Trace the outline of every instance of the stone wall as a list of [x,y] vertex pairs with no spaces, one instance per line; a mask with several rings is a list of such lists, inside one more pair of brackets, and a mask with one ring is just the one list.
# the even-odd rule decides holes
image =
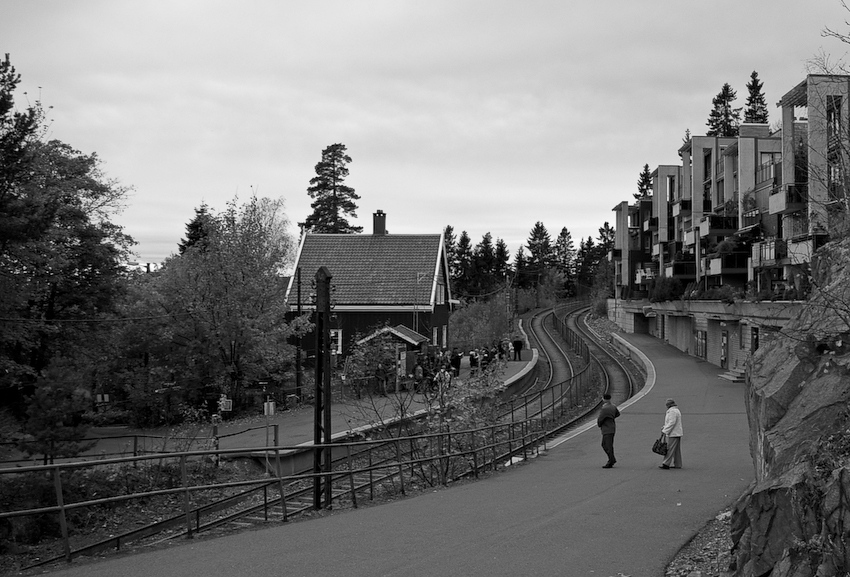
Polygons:
[[750,427],[750,447],[756,470],[755,483],[735,506],[733,513],[733,560],[730,574],[739,577],[806,577],[844,575],[850,570],[847,541],[850,530],[850,420],[847,415],[850,398],[850,297],[850,276],[847,271],[850,244],[843,242],[825,246],[813,262],[813,280],[818,289],[808,305],[778,333],[764,343],[752,357],[747,373],[746,403]]

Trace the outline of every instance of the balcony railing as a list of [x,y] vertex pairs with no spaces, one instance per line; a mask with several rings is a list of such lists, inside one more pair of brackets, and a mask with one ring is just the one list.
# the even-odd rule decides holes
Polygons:
[[656,215],[655,217],[651,217],[644,221],[644,231],[658,231],[658,218]]
[[754,268],[769,267],[780,264],[781,260],[787,258],[787,248],[786,241],[782,239],[769,239],[769,240],[758,242],[752,245],[751,252],[752,264]]
[[700,223],[700,234],[702,238],[713,234],[730,234],[738,229],[738,221],[737,217],[732,217],[717,215],[708,215],[703,217]]
[[696,262],[676,262],[665,267],[666,271],[666,276],[678,278],[694,278],[696,274]]
[[747,212],[742,215],[742,225],[744,228],[748,227],[753,226],[761,222],[761,215],[759,209],[754,209]]

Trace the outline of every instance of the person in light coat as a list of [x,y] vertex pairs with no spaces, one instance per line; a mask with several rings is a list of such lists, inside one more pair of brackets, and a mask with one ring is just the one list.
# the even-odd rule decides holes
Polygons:
[[667,453],[662,463],[659,468],[663,469],[678,468],[682,468],[681,443],[683,433],[682,418],[680,410],[673,399],[669,398],[666,402],[667,410],[665,416],[665,420],[662,432],[667,443]]

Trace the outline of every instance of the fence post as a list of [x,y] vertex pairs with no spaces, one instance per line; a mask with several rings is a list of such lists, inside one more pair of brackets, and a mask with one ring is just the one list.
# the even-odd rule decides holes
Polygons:
[[356,496],[356,492],[355,481],[353,473],[353,470],[351,454],[351,445],[347,443],[346,447],[347,451],[347,463],[349,474],[350,485],[352,502],[354,508],[358,508]]
[[190,502],[186,456],[182,455],[180,458],[181,478],[184,491],[184,507],[187,529],[187,538],[192,539],[193,535],[191,519]]
[[400,446],[400,442],[397,437],[394,443],[396,450],[396,456],[398,463],[399,474],[399,478],[401,490],[402,495],[406,495],[403,477],[403,470],[404,462],[403,464],[402,454]]
[[64,505],[64,499],[59,467],[53,467],[54,479],[54,484],[56,495],[57,504],[60,509],[58,510],[61,534],[62,534],[63,546],[66,562],[71,563],[71,555],[68,531],[67,520]]
[[478,465],[475,434],[475,430],[470,432],[471,438],[471,444],[473,459],[473,466],[474,476],[477,480],[478,476]]
[[282,519],[284,522],[288,521],[287,505],[286,501],[285,490],[282,479],[283,475],[281,467],[279,443],[279,424],[274,424],[274,439],[276,463],[276,471],[279,489],[282,512]]
[[220,454],[218,453],[220,446],[220,442],[218,434],[218,424],[214,424],[212,429],[213,439],[213,445],[215,452],[214,463],[216,468],[218,468],[220,464]]

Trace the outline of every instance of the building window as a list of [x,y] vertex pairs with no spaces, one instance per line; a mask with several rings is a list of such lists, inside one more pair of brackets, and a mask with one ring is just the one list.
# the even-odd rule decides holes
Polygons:
[[436,296],[436,305],[442,305],[446,303],[445,295],[446,289],[445,284],[440,281],[438,281],[436,288],[437,291]]
[[432,345],[437,346],[439,346],[438,337],[438,327],[434,326],[432,329]]
[[342,340],[343,338],[342,329],[329,329],[330,336],[330,352],[333,354],[342,354]]
[[840,134],[841,126],[841,111],[842,97],[839,95],[827,95],[827,109],[826,113],[827,119],[827,132],[828,138],[836,137]]
[[676,183],[675,176],[671,175],[667,175],[667,193],[668,201],[672,203],[677,199],[676,188]]

